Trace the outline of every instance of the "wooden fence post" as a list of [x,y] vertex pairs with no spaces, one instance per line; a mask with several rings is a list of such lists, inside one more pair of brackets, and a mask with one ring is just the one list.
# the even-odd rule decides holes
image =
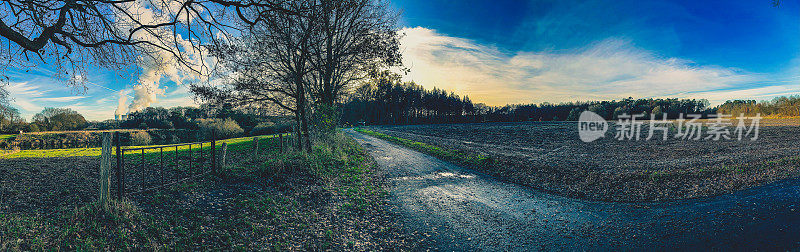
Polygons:
[[178,175],[179,167],[179,157],[178,150],[179,152],[179,148],[176,144],[174,154],[175,152],[174,161],[174,167],[173,165],[175,176],[174,174],[175,183],[178,183],[179,179],[179,173]]
[[255,148],[255,154],[258,155],[259,151],[259,139],[258,137],[254,137],[253,139]]
[[112,159],[112,143],[111,134],[108,132],[104,132],[103,136],[101,153],[100,168],[100,203],[104,206],[108,206],[110,201],[110,174]]
[[221,167],[224,167],[226,164],[226,159],[227,147],[227,143],[223,143],[222,145],[221,156],[220,161],[221,159]]
[[163,152],[163,148],[162,146],[159,150],[160,162],[160,167],[161,183],[163,184],[165,183],[164,172],[164,161]]
[[193,164],[193,159],[192,144],[190,143],[188,144],[189,158],[189,172],[191,172]]
[[218,175],[217,165],[216,160],[216,135],[215,130],[212,129],[211,134],[211,160],[212,172],[214,175]]
[[123,177],[123,162],[122,158],[120,133],[117,130],[114,134],[114,143],[116,147],[116,162],[117,168],[116,175],[117,183],[116,181],[117,189],[117,200],[122,200],[122,196],[124,192]]
[[280,147],[280,151],[282,154],[284,150],[284,146],[283,133],[280,133],[279,136]]

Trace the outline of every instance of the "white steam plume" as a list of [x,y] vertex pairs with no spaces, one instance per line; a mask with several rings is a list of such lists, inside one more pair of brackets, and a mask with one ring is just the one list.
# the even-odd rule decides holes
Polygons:
[[120,116],[118,115],[123,115],[128,113],[128,111],[125,104],[127,103],[127,95],[123,92],[125,91],[119,91],[119,97],[117,109],[115,111],[115,115]]
[[[178,85],[182,85],[185,80],[203,78],[202,74],[198,74],[179,62],[173,54],[159,49],[154,49],[154,54],[149,57],[141,57],[138,64],[141,70],[138,82],[133,88],[133,99],[127,108],[129,112],[136,112],[148,107],[157,101],[158,97],[165,95],[165,88],[161,87],[161,81],[165,78],[174,82]],[[137,14],[139,21],[143,24],[153,24],[169,22],[181,9],[183,0],[165,2],[138,0],[126,3],[125,8]],[[165,44],[157,38],[170,38],[174,35],[170,29],[165,28],[149,32],[141,31],[134,34],[138,39],[150,41],[156,44],[161,44],[165,47],[176,46],[180,48],[174,48],[183,54],[183,59],[192,65],[197,66],[201,65],[201,54],[206,53],[200,51],[178,33],[174,38],[177,45]],[[194,16],[184,16],[188,13],[184,10],[178,20],[186,20],[193,23]]]
[[159,89],[159,83],[160,75],[157,75],[153,78],[158,78],[154,81],[152,81],[151,78],[144,77],[140,77],[140,84],[133,86],[133,99],[128,107],[129,112],[134,112],[142,110],[148,107],[157,101],[157,97],[164,94],[164,89]]

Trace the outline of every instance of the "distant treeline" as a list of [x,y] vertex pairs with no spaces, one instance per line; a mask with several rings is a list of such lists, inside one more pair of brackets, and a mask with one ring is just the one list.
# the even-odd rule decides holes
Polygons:
[[427,90],[420,86],[412,83],[402,83],[396,75],[384,73],[380,78],[376,78],[356,88],[351,100],[343,105],[342,121],[346,123],[355,124],[361,121],[371,124],[411,124],[441,122],[464,122],[474,120],[474,116],[479,114],[479,109],[485,109],[485,106],[479,107],[472,103],[468,97],[461,98],[453,93],[449,93],[440,89]]
[[25,119],[21,117],[19,110],[7,104],[0,103],[0,133],[18,133],[21,131],[28,132],[51,131],[59,131],[80,130],[86,128],[88,123],[82,115],[72,109],[66,108],[54,108],[46,107],[32,118],[32,122],[28,123]]
[[[56,132],[28,133],[15,136],[10,138],[0,139],[0,150],[4,150],[17,149],[21,150],[42,149],[86,148],[102,147],[102,133],[106,131],[69,131],[67,132]],[[210,140],[210,136],[203,135],[201,131],[178,129],[168,130],[155,129],[151,130],[120,130],[121,144],[127,145],[169,144]]]
[[248,135],[260,135],[287,132],[291,129],[290,118],[279,116],[265,116],[263,112],[235,108],[229,105],[214,106],[204,105],[197,107],[175,107],[171,108],[149,107],[143,110],[130,113],[120,120],[88,121],[79,113],[68,108],[46,108],[41,112],[36,114],[30,123],[26,122],[20,115],[18,110],[6,104],[0,104],[0,133],[15,134],[21,132],[40,132],[125,129],[138,129],[145,130],[150,129],[173,130],[171,129],[198,131],[207,133],[213,129],[217,131],[220,137],[234,137]]
[[213,107],[206,104],[197,107],[174,107],[170,108],[150,107],[140,111],[129,113],[124,120],[112,120],[96,123],[93,126],[99,129],[182,129],[207,131],[214,129],[224,137],[232,137],[244,135],[255,135],[270,134],[289,131],[291,127],[289,123],[290,118],[274,116],[264,116],[261,112],[234,108],[233,106],[225,105]]
[[729,101],[717,107],[719,113],[724,114],[737,115],[744,114],[748,116],[753,116],[760,113],[763,116],[800,116],[800,95],[787,96],[789,97],[784,96],[775,98],[771,101],[766,101],[758,102],[754,100],[739,100]]
[[768,102],[743,101],[739,100],[730,101],[712,108],[706,99],[639,99],[627,98],[621,100],[530,104],[511,105],[492,107],[479,103],[475,104],[466,96],[462,98],[451,92],[435,88],[429,91],[414,83],[402,82],[397,75],[386,74],[358,87],[349,101],[343,105],[342,121],[353,126],[361,123],[372,124],[415,124],[438,123],[542,121],[577,121],[581,112],[589,110],[596,113],[608,120],[616,120],[622,114],[635,115],[644,114],[646,119],[653,115],[659,118],[677,119],[680,114],[698,114],[705,118],[710,114],[718,113],[736,115],[743,113],[749,116],[759,113],[763,116],[797,116],[800,111],[800,96],[780,97]]

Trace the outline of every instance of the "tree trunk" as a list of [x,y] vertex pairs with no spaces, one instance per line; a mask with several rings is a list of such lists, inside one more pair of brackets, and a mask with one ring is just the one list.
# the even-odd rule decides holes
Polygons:
[[300,134],[298,139],[300,143],[299,142],[298,146],[307,153],[311,153],[311,142],[309,132],[308,120],[306,108],[306,99],[304,87],[302,79],[299,75],[295,80],[295,83],[297,95],[297,109],[300,125]]
[[300,124],[301,126],[301,115],[298,109],[295,113],[296,125],[293,127],[294,129],[295,138],[297,139],[295,143],[297,150],[303,150],[303,148],[301,138],[302,134]]
[[105,207],[109,205],[111,195],[110,192],[110,184],[111,180],[110,176],[111,172],[112,154],[112,140],[110,132],[104,132],[102,135],[102,141],[100,169],[100,195],[99,197],[101,205]]
[[333,72],[335,68],[334,64],[333,53],[333,46],[334,48],[333,37],[335,35],[330,33],[330,28],[329,19],[326,18],[324,23],[325,27],[325,30],[329,32],[326,36],[325,48],[326,52],[325,59],[323,78],[323,85],[322,104],[332,107],[335,99],[334,97]]
[[309,131],[308,120],[305,114],[307,113],[303,112],[302,111],[303,116],[301,127],[302,132],[304,141],[305,141],[304,146],[305,144],[305,152],[307,153],[311,153],[311,141]]

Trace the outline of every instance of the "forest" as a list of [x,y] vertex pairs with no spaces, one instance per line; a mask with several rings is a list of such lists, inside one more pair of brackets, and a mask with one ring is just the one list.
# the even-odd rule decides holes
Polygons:
[[502,106],[488,106],[482,103],[473,103],[468,96],[460,96],[452,92],[436,88],[429,90],[413,82],[403,82],[399,75],[386,72],[374,76],[370,81],[355,88],[354,93],[347,102],[342,105],[342,122],[349,125],[368,124],[393,125],[406,124],[458,123],[475,122],[561,121],[577,121],[581,112],[589,110],[596,113],[608,120],[616,120],[621,114],[638,115],[644,114],[645,119],[653,115],[657,118],[677,119],[680,114],[699,114],[705,119],[710,114],[720,113],[737,116],[742,114],[746,116],[783,117],[800,116],[800,96],[781,96],[770,101],[740,100],[731,100],[717,106],[711,106],[707,99],[652,98],[635,99],[631,97],[619,100],[603,101],[581,101],[557,103],[523,104],[513,104]]

